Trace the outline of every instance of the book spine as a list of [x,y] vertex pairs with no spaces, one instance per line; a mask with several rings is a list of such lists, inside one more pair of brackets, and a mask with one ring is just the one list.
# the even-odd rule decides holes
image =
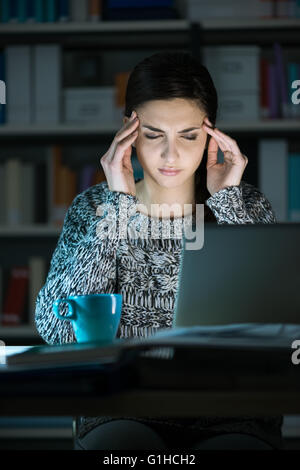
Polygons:
[[280,99],[280,109],[282,118],[289,118],[289,109],[290,111],[288,96],[288,86],[286,74],[286,69],[283,57],[283,52],[281,47],[278,43],[274,43],[275,59],[275,64],[277,77],[277,81],[279,85]]
[[69,0],[59,0],[58,7],[58,21],[61,22],[65,22],[69,21],[70,17],[69,4]]
[[10,21],[11,15],[11,0],[1,0],[1,22],[6,23],[7,23]]
[[83,169],[80,173],[79,182],[79,193],[81,193],[92,185],[94,178],[94,166],[92,165],[85,165]]
[[288,206],[289,216],[289,220],[293,222],[300,222],[300,187],[299,183],[300,177],[300,153],[296,153],[294,154],[289,154],[288,161],[288,167],[289,181],[288,185],[289,189],[289,197]]
[[0,205],[0,226],[4,226],[6,223],[6,205],[5,196],[6,198],[5,191],[5,168],[3,164],[0,164],[0,200],[2,201]]
[[6,79],[8,85],[7,88],[7,103],[6,107],[7,119],[7,123],[12,124],[30,124],[32,121],[32,63],[31,46],[13,45],[12,46],[8,46],[4,49],[5,55]]
[[33,204],[34,222],[40,224],[46,224],[48,220],[48,215],[47,192],[47,167],[46,162],[42,161],[36,163],[34,169],[34,189]]
[[72,0],[70,7],[72,8],[70,8],[71,14],[70,12],[71,17],[71,21],[76,22],[84,22],[88,21],[88,1],[86,0]]
[[286,139],[261,139],[259,142],[259,160],[258,164],[259,168],[259,188],[270,202],[278,222],[286,222],[288,217],[287,208],[288,210],[288,189],[287,185],[288,181],[288,145]]
[[270,105],[270,112],[269,116],[271,119],[275,119],[279,117],[279,101],[277,90],[278,92],[278,87],[276,69],[274,64],[273,63],[269,63],[268,68],[268,84],[269,82],[268,91],[268,101]]
[[5,56],[4,51],[0,51],[0,125],[5,124],[6,120],[6,87],[5,60]]
[[[21,203],[22,207],[21,211],[22,215],[22,224],[34,224],[34,190],[35,186],[34,175],[34,164],[30,162],[24,162],[22,165],[22,170],[21,187],[22,193]],[[39,193],[39,198],[41,196]]]
[[10,0],[11,5],[10,8],[10,15],[9,22],[16,23],[18,22],[18,0]]
[[27,0],[27,12],[26,16],[27,18],[27,22],[32,23],[36,21],[35,14],[35,0]]
[[89,0],[89,11],[88,9],[89,16],[89,20],[93,22],[97,22],[101,20],[102,18],[102,0]]
[[14,266],[11,271],[7,293],[6,292],[4,303],[2,318],[2,326],[16,326],[21,324],[25,306],[26,304],[26,296],[28,287],[29,277],[29,270],[27,266]]
[[21,185],[22,165],[19,159],[9,158],[5,163],[5,195],[7,215],[7,225],[19,225],[21,222],[22,213],[21,200],[22,195],[21,192]]
[[46,10],[46,14],[45,16],[46,22],[56,22],[57,20],[57,1],[55,0],[45,0],[46,2],[45,8]]
[[34,110],[34,122],[39,124],[42,123],[57,123],[61,122],[61,50],[59,45],[38,45],[33,47],[34,77],[35,86],[34,87],[34,101],[35,105]]
[[[296,101],[297,101],[296,97],[297,93],[295,93],[295,89],[297,88],[297,80],[299,83],[298,87],[299,89],[299,93],[298,93],[300,96],[300,75],[298,75],[298,69],[299,65],[297,63],[293,63],[289,62],[287,67],[288,71],[289,94],[290,104],[290,114],[292,118],[297,118],[298,116],[297,106]],[[299,107],[299,102],[298,105]]]
[[19,23],[23,23],[27,21],[27,4],[26,0],[17,0],[17,9],[18,21]]
[[268,61],[265,59],[261,58],[260,61],[260,100],[261,114],[262,118],[268,118],[269,114],[269,102],[268,97],[269,99],[268,92]]
[[46,20],[46,13],[44,0],[33,0],[35,1],[34,6],[35,18],[36,22],[40,23],[41,22],[45,22]]

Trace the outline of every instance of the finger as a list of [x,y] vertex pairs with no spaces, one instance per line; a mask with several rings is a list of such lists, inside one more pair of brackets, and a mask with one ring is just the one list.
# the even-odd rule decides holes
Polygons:
[[214,128],[213,130],[222,140],[228,144],[232,152],[233,153],[237,155],[241,154],[240,150],[236,141],[232,138],[218,129],[219,128]]
[[118,165],[122,159],[124,154],[124,152],[132,143],[136,138],[138,134],[138,131],[134,131],[119,142],[113,142],[106,156],[102,161],[104,160],[104,163],[112,164],[113,163]]
[[235,157],[243,158],[245,161],[245,157],[247,160],[245,166],[247,165],[248,161],[247,157],[244,156],[241,152],[236,140],[233,139],[219,130],[220,129],[215,129],[216,133],[220,138],[221,140],[223,137],[223,142],[226,142],[226,145],[229,146],[230,150],[228,152],[230,153],[224,153],[224,158],[229,161],[233,159],[233,155]]
[[218,142],[220,147],[222,151],[226,151],[227,150],[232,151],[228,141],[223,138],[223,136],[222,136],[214,130],[209,127],[205,125],[205,129],[207,132],[209,134],[214,137],[217,142]]
[[113,157],[111,161],[111,163],[116,165],[116,167],[120,165],[124,157],[124,153],[126,149],[130,147],[133,141],[136,139],[138,135],[138,131],[134,131],[134,132],[126,137],[120,142],[117,145],[116,150]]
[[117,132],[111,144],[108,154],[109,160],[110,158],[111,161],[114,156],[117,146],[122,140],[128,136],[138,128],[139,122],[138,118],[131,120],[127,123],[126,122],[127,127],[126,128],[124,127]]
[[227,135],[223,133],[218,129],[216,131],[218,135],[226,141],[229,145],[231,149],[233,154],[238,155],[242,155],[239,147],[236,141]]
[[137,118],[136,118],[133,120],[128,121],[124,127],[123,127],[116,133],[114,141],[118,142],[120,141],[130,133],[137,127],[139,123],[139,119]]
[[217,163],[218,145],[217,141],[212,137],[210,140],[208,147],[207,158],[207,168]]

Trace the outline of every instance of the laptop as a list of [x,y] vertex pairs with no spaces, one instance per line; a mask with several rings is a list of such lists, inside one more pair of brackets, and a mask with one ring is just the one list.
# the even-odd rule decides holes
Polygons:
[[227,325],[234,323],[300,324],[300,223],[222,225],[208,223],[204,224],[204,239],[203,248],[196,250],[186,248],[187,239],[183,236],[183,249],[179,272],[179,281],[172,326],[177,328],[181,327]]

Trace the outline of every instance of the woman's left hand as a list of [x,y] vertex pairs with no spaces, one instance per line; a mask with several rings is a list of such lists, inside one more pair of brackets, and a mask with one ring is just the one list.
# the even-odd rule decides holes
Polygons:
[[[239,185],[246,166],[248,162],[248,158],[241,153],[236,141],[220,131],[220,130],[216,128],[212,129],[212,125],[206,117],[203,124],[203,128],[211,137],[208,146],[207,171],[207,188],[211,195],[220,190],[230,186],[237,186]],[[224,163],[217,163],[218,146],[221,149],[224,155]]]

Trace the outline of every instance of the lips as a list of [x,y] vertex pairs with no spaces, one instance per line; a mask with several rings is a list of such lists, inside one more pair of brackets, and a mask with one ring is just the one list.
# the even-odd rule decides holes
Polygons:
[[159,171],[163,174],[173,176],[171,175],[176,175],[182,170],[176,169],[159,169]]

